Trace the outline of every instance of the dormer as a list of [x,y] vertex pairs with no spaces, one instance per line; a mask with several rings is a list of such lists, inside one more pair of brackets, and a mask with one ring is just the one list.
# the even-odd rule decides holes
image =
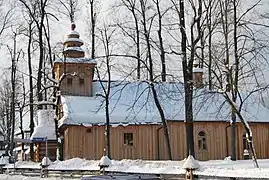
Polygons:
[[56,76],[56,80],[60,80],[59,79],[64,72],[66,75],[61,84],[60,89],[62,95],[85,96],[92,96],[92,82],[93,78],[94,70],[96,63],[93,59],[87,58],[85,57],[85,53],[81,46],[84,44],[80,37],[79,33],[74,29],[76,28],[75,24],[71,24],[71,32],[67,36],[67,38],[64,43],[63,58],[57,59],[54,63],[54,67],[53,69]]

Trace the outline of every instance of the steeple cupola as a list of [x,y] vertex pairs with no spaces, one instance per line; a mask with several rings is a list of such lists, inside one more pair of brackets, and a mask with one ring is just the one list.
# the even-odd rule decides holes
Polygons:
[[80,37],[79,33],[76,31],[75,30],[76,26],[73,22],[71,26],[71,31],[67,36],[67,38],[64,43],[64,51],[63,53],[66,57],[71,58],[81,58],[85,56],[85,52],[84,51],[81,47],[84,43],[83,42],[79,37]]
[[59,80],[65,72],[66,75],[61,82],[60,89],[62,95],[85,96],[92,96],[92,84],[94,72],[94,68],[96,64],[96,61],[90,58],[85,57],[85,53],[81,46],[84,44],[80,37],[79,33],[74,29],[76,28],[75,24],[71,24],[71,31],[67,35],[67,39],[63,42],[64,46],[63,57],[59,58],[54,61],[54,65],[53,70],[54,68],[55,76],[56,80]]
[[199,87],[203,85],[203,70],[200,66],[199,68],[199,61],[195,60],[193,63],[193,83],[194,87]]

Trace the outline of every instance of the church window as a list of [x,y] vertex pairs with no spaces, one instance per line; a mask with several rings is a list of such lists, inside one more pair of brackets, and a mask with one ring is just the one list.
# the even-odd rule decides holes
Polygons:
[[79,85],[84,85],[84,80],[85,79],[81,78],[79,80]]
[[243,135],[243,147],[244,151],[245,149],[249,149],[249,147],[246,134],[245,132]]
[[206,133],[204,131],[200,131],[198,134],[198,146],[199,150],[207,150],[206,137]]
[[124,133],[124,145],[131,146],[133,146],[133,133]]

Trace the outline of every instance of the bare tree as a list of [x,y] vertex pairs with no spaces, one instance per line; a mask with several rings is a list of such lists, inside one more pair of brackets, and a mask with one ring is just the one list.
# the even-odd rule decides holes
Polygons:
[[174,6],[175,11],[178,15],[181,37],[181,53],[177,53],[181,55],[182,67],[184,83],[185,105],[185,119],[187,146],[187,155],[195,156],[194,144],[193,131],[193,102],[192,104],[193,98],[193,64],[196,57],[197,51],[197,45],[201,39],[201,31],[200,33],[201,28],[202,4],[202,0],[199,0],[197,5],[192,1],[190,1],[191,7],[193,11],[193,15],[192,20],[190,27],[190,58],[187,57],[187,29],[185,23],[185,5],[184,0],[180,0],[178,4],[175,0],[171,0],[171,2]]
[[150,35],[150,31],[153,20],[152,18],[150,22],[149,22],[145,19],[147,18],[146,14],[146,10],[148,7],[147,1],[141,0],[140,1],[141,11],[143,32],[145,39],[146,46],[147,52],[148,66],[147,71],[148,69],[149,79],[149,85],[150,89],[151,89],[155,104],[158,110],[162,123],[164,133],[165,141],[169,159],[172,160],[172,154],[170,141],[169,136],[168,128],[164,113],[155,88],[154,81],[155,81],[154,74],[153,61],[152,54],[151,49],[152,51],[151,44]]
[[[252,136],[252,132],[245,117],[242,114],[242,109],[248,98],[261,91],[268,88],[266,85],[262,85],[266,80],[264,79],[261,64],[266,65],[267,61],[264,57],[264,51],[268,46],[263,39],[264,38],[263,34],[254,33],[256,27],[251,23],[247,15],[256,8],[260,1],[253,2],[247,9],[242,11],[240,7],[240,1],[236,0],[234,1],[219,1],[220,13],[219,24],[216,26],[221,27],[212,32],[222,37],[212,42],[217,50],[212,51],[212,67],[211,72],[214,79],[212,82],[212,92],[221,93],[231,107],[231,136],[232,140],[231,145],[231,156],[232,160],[236,160],[236,145],[235,134],[237,117],[241,121],[245,128],[249,145],[249,149],[251,152],[255,167],[258,167]],[[209,65],[204,61],[205,65]]]
[[0,89],[0,102],[1,106],[0,107],[1,117],[1,121],[0,125],[1,129],[1,133],[4,137],[4,139],[8,146],[5,150],[5,152],[6,156],[9,152],[11,137],[11,129],[12,121],[10,116],[11,114],[11,92],[11,84],[9,78],[5,77],[8,76],[4,74],[2,79],[3,85]]
[[[38,33],[38,40],[39,52],[39,56],[37,80],[37,88],[36,92],[38,101],[42,101],[43,100],[42,91],[42,80],[43,74],[44,56],[44,38],[43,40],[44,33],[44,29],[46,17],[47,14],[46,9],[48,5],[49,1],[48,0],[44,0],[38,1],[37,0],[33,1],[20,0],[19,2],[22,3],[26,10],[29,16],[33,21],[35,24],[36,29],[37,27]],[[42,109],[42,105],[39,105],[38,108],[41,109]]]
[[[25,107],[27,106],[26,103],[26,97],[27,99],[26,90],[24,76],[25,75],[21,75],[17,81],[16,79],[16,82],[17,86],[22,87],[20,88],[17,87],[17,97],[15,102],[16,106],[15,105],[16,111],[17,112],[19,112],[19,128],[21,136],[21,139],[23,139],[25,138],[24,133],[24,127],[23,120]],[[24,143],[22,143],[21,145],[23,152],[24,150]]]
[[98,0],[89,0],[88,3],[89,1],[90,15],[90,28],[91,44],[91,58],[94,59],[96,55],[95,48],[96,50],[96,32],[95,34],[96,28],[97,14],[96,5],[98,2]]
[[66,10],[61,12],[66,15],[68,17],[69,17],[71,23],[73,23],[75,20],[75,14],[78,10],[78,0],[59,0],[59,1],[64,8]]
[[10,153],[11,155],[15,146],[14,142],[15,126],[15,107],[16,89],[16,77],[17,67],[17,63],[20,57],[21,53],[21,51],[18,51],[17,46],[17,37],[19,34],[19,32],[15,31],[13,33],[13,47],[7,46],[7,48],[10,54],[12,63],[11,64],[11,91],[12,89],[11,98],[11,122],[12,122],[11,126],[11,130],[10,147]]
[[[158,72],[157,66],[159,62],[155,59],[155,53],[157,54],[159,50],[159,41],[154,40],[154,35],[152,35],[155,31],[152,29],[155,17],[158,13],[154,11],[154,5],[153,1],[141,0],[124,0],[115,8],[122,8],[130,12],[132,21],[121,22],[116,24],[125,37],[129,37],[127,41],[122,43],[126,43],[128,47],[136,49],[133,55],[131,51],[123,52],[127,54],[121,54],[118,52],[115,54],[110,54],[111,57],[126,57],[134,59],[137,61],[135,68],[130,71],[122,72],[127,74],[124,78],[128,78],[132,73],[136,71],[136,79],[138,79],[142,82],[147,82],[148,86],[146,89],[150,89],[161,120],[165,139],[165,147],[167,150],[167,155],[168,159],[172,159],[171,144],[170,146],[169,132],[166,119],[163,108],[158,96],[155,85],[157,84],[159,79],[162,76],[155,73]],[[141,73],[142,67],[145,72],[145,78],[141,76],[142,72]],[[164,15],[164,12],[159,11],[161,17]],[[166,76],[167,73],[162,73]],[[131,45],[129,44],[131,39]],[[157,45],[158,48],[156,48],[156,43]],[[159,1],[157,2],[159,6]]]
[[[34,99],[34,91],[33,80],[32,63],[32,57],[31,53],[33,30],[33,22],[31,19],[28,23],[28,39],[27,54],[28,64],[29,82],[29,110],[30,116],[29,114],[30,120],[30,132],[31,136],[34,131],[34,109],[33,105]],[[30,144],[30,156],[33,161],[34,158],[34,144]]]
[[116,29],[109,29],[105,24],[104,27],[101,31],[100,29],[101,39],[101,40],[103,43],[105,57],[104,58],[104,63],[106,67],[106,72],[107,82],[105,86],[102,81],[101,75],[98,68],[96,68],[97,76],[100,82],[104,95],[99,95],[102,96],[104,98],[105,104],[106,124],[105,133],[106,143],[105,152],[107,157],[111,158],[110,139],[110,113],[109,109],[110,105],[109,105],[111,86],[111,58],[110,56],[112,49],[111,47],[113,34],[115,33]]
[[123,25],[118,23],[118,26],[123,30],[124,34],[125,34],[132,39],[135,44],[136,50],[137,62],[136,73],[136,77],[138,80],[141,79],[141,64],[140,60],[141,58],[140,41],[141,43],[140,36],[140,32],[139,21],[140,17],[137,15],[139,14],[138,2],[137,0],[122,0],[122,2],[127,9],[131,12],[133,18],[135,31],[135,35],[133,37],[133,33],[130,33],[130,30],[125,30],[127,29],[122,26]]
[[160,52],[161,68],[161,78],[164,83],[166,80],[166,62],[164,46],[162,31],[163,26],[162,22],[163,16],[168,10],[168,8],[165,12],[161,12],[160,3],[161,0],[153,0],[156,6],[158,19],[158,30],[157,30],[159,42],[159,48]]
[[4,4],[3,5],[4,1],[2,0],[0,0],[0,37],[6,28],[7,30],[8,26],[9,28],[11,24],[12,13],[12,9],[4,10],[6,9],[2,8]]

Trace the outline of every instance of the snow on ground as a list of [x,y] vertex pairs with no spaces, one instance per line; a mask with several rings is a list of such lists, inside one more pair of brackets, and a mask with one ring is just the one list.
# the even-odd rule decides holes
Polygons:
[[[269,159],[262,160],[258,160],[260,168],[254,168],[252,160],[241,160],[237,161],[225,160],[198,161],[200,166],[199,170],[195,170],[195,174],[200,175],[208,176],[227,177],[237,177],[260,178],[269,178]],[[125,159],[120,161],[112,160],[112,166],[106,169],[109,171],[120,172],[142,173],[165,174],[184,174],[185,170],[181,168],[184,162],[185,161],[156,161],[134,160],[129,160]],[[49,169],[62,170],[99,170],[98,165],[99,161],[93,160],[87,160],[78,158],[74,158],[69,160],[63,161],[57,161],[52,163],[49,167]],[[39,163],[28,162],[24,162],[18,161],[15,166],[18,168],[30,168],[39,169],[40,167]],[[10,164],[5,166],[8,168],[13,168],[13,164]],[[5,178],[1,176],[0,179]]]
[[[41,178],[39,177],[21,176],[23,175],[0,175],[0,180],[40,180]],[[44,180],[59,180],[62,178],[58,177],[60,178],[55,178],[49,177],[51,178],[43,178],[41,179]]]

